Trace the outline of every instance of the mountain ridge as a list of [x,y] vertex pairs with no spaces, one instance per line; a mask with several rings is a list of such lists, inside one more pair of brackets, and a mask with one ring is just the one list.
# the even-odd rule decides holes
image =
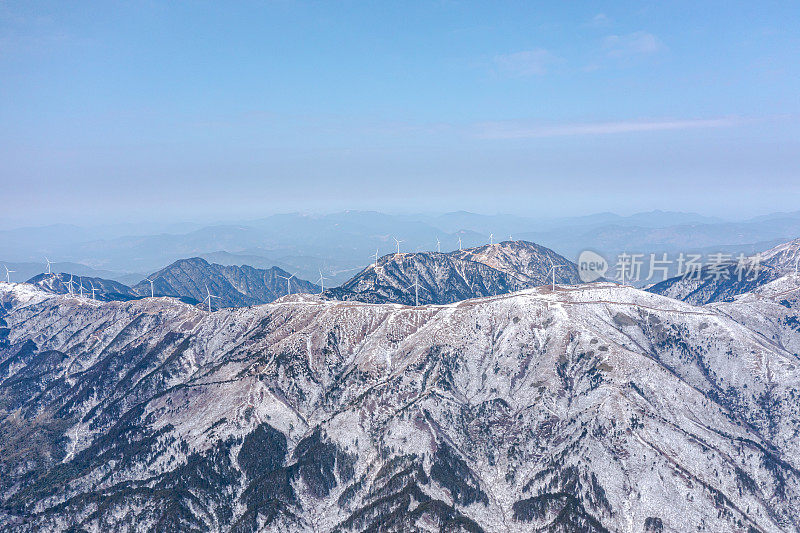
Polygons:
[[800,238],[778,245],[764,252],[746,258],[742,261],[727,260],[715,266],[706,265],[695,275],[676,276],[655,284],[645,290],[653,293],[660,294],[699,305],[726,300],[732,300],[735,296],[752,291],[761,286],[797,271],[800,260]]
[[[200,302],[207,298],[208,292],[214,295],[213,306],[230,307],[239,307],[268,303],[292,291],[297,292],[318,292],[319,286],[298,278],[278,267],[261,269],[245,265],[238,266],[213,264],[199,257],[194,257],[177,261],[148,276],[152,282],[152,294],[163,296],[170,296],[190,298]],[[146,279],[132,288],[136,293],[142,296],[151,295],[151,283]],[[287,283],[286,278],[291,278]]]
[[[0,426],[15,444],[35,430],[38,444],[0,455],[1,522],[21,530],[167,527],[178,529],[364,531],[369,529],[483,531],[662,529],[684,531],[701,527],[709,531],[797,529],[798,515],[792,504],[800,495],[800,424],[798,355],[786,348],[799,337],[788,318],[797,316],[797,285],[789,278],[772,293],[702,308],[628,287],[607,283],[537,288],[441,306],[410,307],[333,301],[297,294],[260,307],[205,311],[164,298],[104,303],[42,293],[31,286],[0,284],[3,308],[0,344]],[[769,341],[755,328],[765,319],[781,334]]]
[[[95,298],[104,301],[120,300],[124,301],[138,298],[139,296],[133,289],[123,283],[98,277],[79,276],[64,272],[49,274],[39,274],[29,279],[26,283],[33,285],[42,290],[56,294],[81,294],[81,285],[83,289],[82,293],[91,298]],[[72,289],[70,293],[70,279],[72,283]]]
[[[499,243],[444,253],[438,252],[397,253],[386,255],[340,286],[325,291],[325,296],[339,300],[354,300],[373,303],[399,303],[407,305],[445,304],[474,298],[508,293],[534,286],[555,282],[569,284],[580,283],[576,265],[565,258],[544,247],[524,241],[506,241]],[[551,265],[556,265],[555,278],[551,276]]]

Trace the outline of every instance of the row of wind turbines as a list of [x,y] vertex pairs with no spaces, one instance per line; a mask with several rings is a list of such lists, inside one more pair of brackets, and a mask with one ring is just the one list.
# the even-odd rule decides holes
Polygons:
[[[551,267],[547,274],[552,280],[550,289],[554,292],[556,283],[556,271],[567,266],[562,264],[557,265],[553,263],[552,259],[548,257]],[[419,283],[419,273],[415,272],[413,283],[409,284],[404,290],[408,290],[414,287],[415,297],[415,306],[419,306],[419,290],[421,286]],[[379,261],[379,251],[377,248],[374,255],[369,256],[375,260],[373,266],[377,274],[380,268]],[[400,244],[405,242],[393,236],[396,246],[396,255],[400,255]],[[437,236],[436,240],[437,252],[441,254],[441,241]],[[494,236],[492,232],[489,235],[489,246],[494,245]],[[462,251],[462,242],[460,234],[458,237],[459,251]],[[509,240],[514,242],[513,236],[509,234]],[[319,276],[322,276],[321,271]]]
[[[84,291],[91,292],[91,298],[96,300],[96,293],[99,289],[94,286],[93,282],[89,280],[90,288],[84,287],[82,277],[78,277],[79,281],[76,285],[74,275],[70,274],[70,278],[65,284],[70,295],[74,295],[76,291],[83,298]],[[221,297],[211,293],[209,288],[206,284],[206,297],[201,301],[201,305],[207,304],[211,312],[213,299],[221,299]],[[417,274],[413,283],[406,287],[406,291],[413,287],[415,291],[415,303],[419,306],[419,279]],[[320,295],[325,291],[324,281],[331,279],[323,274],[321,269],[318,269],[319,276],[316,281],[320,286]],[[277,275],[287,281],[287,294],[292,294],[292,280],[297,276],[293,273],[288,276]],[[46,270],[45,275],[54,276],[50,259],[45,257]],[[150,297],[155,297],[154,285],[155,280],[149,277],[144,278],[150,285]],[[400,244],[406,241],[393,236],[396,246],[396,254],[400,254]],[[6,273],[6,281],[11,284],[10,274],[17,272],[4,265]],[[378,269],[379,251],[377,248],[374,255],[375,267]],[[436,241],[436,250],[441,254],[441,241],[437,236]],[[459,251],[463,250],[462,236],[458,235],[458,247]],[[494,233],[489,233],[489,244],[494,245]],[[555,272],[553,268],[553,280],[555,285]],[[513,237],[509,234],[509,239],[513,241]]]
[[[396,244],[396,254],[400,254],[400,244],[405,241],[393,236],[392,238]],[[441,241],[437,236],[436,241],[437,252],[441,254]],[[458,250],[461,251],[463,250],[462,240],[460,234],[458,237]],[[489,245],[494,245],[494,234],[490,232],[489,237]],[[375,259],[375,263],[377,266],[378,256],[378,251],[376,248]],[[511,234],[509,236],[509,240],[513,242],[514,240]]]
[[[400,244],[406,241],[401,240],[394,236],[392,238],[396,244],[396,254],[400,254]],[[437,252],[441,253],[441,241],[437,236],[436,240]],[[462,240],[460,235],[458,235],[458,250],[461,251],[463,250]],[[489,245],[494,245],[494,234],[490,232],[489,237]],[[509,241],[514,241],[513,235],[509,234]]]
[[[91,299],[96,299],[96,292],[101,289],[96,288],[91,280],[89,280],[90,288],[83,287],[83,277],[78,277],[79,282],[76,285],[74,275],[70,274],[69,280],[64,283],[70,296],[75,295],[76,289],[80,297],[84,296],[84,291],[91,292]],[[200,303],[201,305],[208,304],[209,313],[213,310],[212,305],[213,299],[221,299],[221,297],[211,293],[208,285],[205,285],[206,292],[206,296]],[[46,271],[44,273],[49,276],[56,277],[52,270],[52,262],[45,256]],[[278,276],[287,280],[287,293],[291,295],[291,279],[296,278],[294,273],[289,276]],[[149,277],[144,278],[150,285],[150,298],[155,297],[154,285],[155,280]],[[10,278],[10,274],[17,271],[9,269],[7,265],[4,265],[7,283],[11,283]],[[320,281],[328,278],[323,276],[320,270]]]

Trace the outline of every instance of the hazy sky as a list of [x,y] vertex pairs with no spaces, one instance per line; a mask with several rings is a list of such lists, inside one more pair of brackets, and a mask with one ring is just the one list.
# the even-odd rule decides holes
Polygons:
[[297,210],[356,208],[574,214],[611,210],[626,213],[656,208],[696,211],[732,217],[800,207],[800,9],[796,2],[454,2],[298,2],[286,0],[241,2],[0,2],[0,220],[12,225],[51,221],[230,218]]

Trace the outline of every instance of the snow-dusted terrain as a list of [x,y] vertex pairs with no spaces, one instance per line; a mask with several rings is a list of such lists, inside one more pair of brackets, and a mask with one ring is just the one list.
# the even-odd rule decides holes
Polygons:
[[126,300],[135,299],[139,297],[133,289],[121,283],[111,280],[97,277],[79,276],[64,272],[49,274],[45,273],[36,275],[26,282],[46,292],[58,294],[71,294],[86,295],[102,301]]
[[708,265],[702,269],[699,276],[679,276],[667,279],[650,287],[647,291],[679,299],[697,305],[702,305],[713,302],[731,300],[737,295],[748,292],[788,274],[797,272],[800,261],[800,238],[777,246],[760,254],[745,259],[741,264],[737,261],[729,261],[717,266]]
[[295,295],[262,306],[207,312],[166,297],[105,303],[44,292],[26,284],[0,284],[0,524],[14,531],[403,531],[800,531],[800,325],[797,277],[787,276],[733,301],[700,307],[616,284],[544,287],[439,306],[378,305]]
[[340,286],[326,291],[325,297],[341,300],[354,300],[369,303],[399,303],[408,305],[427,304],[448,304],[472,298],[504,294],[553,282],[552,269],[555,265],[555,283],[580,284],[576,265],[549,249],[527,241],[506,241],[498,243],[445,253],[430,252],[400,253],[386,255]]

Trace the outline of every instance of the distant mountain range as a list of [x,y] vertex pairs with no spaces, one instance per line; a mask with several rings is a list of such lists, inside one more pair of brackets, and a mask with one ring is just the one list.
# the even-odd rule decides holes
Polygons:
[[[500,243],[446,253],[427,252],[392,254],[379,258],[377,271],[374,263],[339,287],[326,290],[324,297],[343,300],[355,300],[373,303],[444,304],[473,298],[507,293],[552,282],[551,265],[556,266],[555,281],[560,284],[580,284],[575,264],[549,249],[523,241],[506,241]],[[94,277],[76,276],[70,273],[40,274],[28,281],[44,291],[60,294],[69,294],[69,279],[73,278],[73,293],[78,295],[81,282],[87,297],[95,296],[99,300],[125,300],[153,296],[175,297],[192,304],[206,301],[209,293],[213,295],[212,307],[242,307],[267,303],[291,293],[313,294],[322,291],[320,286],[297,277],[278,267],[263,269],[245,265],[237,266],[210,263],[199,257],[179,260],[152,274],[132,288],[111,280]]]
[[[404,241],[402,252],[436,251],[436,238],[440,239],[444,251],[457,250],[459,236],[464,247],[474,247],[488,243],[490,232],[503,239],[509,235],[543,245],[572,260],[584,249],[596,250],[610,261],[619,253],[709,252],[752,253],[764,250],[800,235],[800,212],[774,214],[735,222],[689,213],[656,211],[625,216],[604,213],[582,217],[551,219],[506,215],[485,215],[463,212],[441,214],[393,215],[359,210],[322,215],[287,214],[229,224],[165,226],[160,229],[153,225],[86,228],[61,225],[0,231],[0,262],[9,261],[9,268],[22,272],[16,265],[42,261],[45,254],[53,261],[80,263],[97,271],[83,274],[117,280],[127,284],[139,282],[146,273],[185,257],[202,257],[212,263],[227,265],[247,264],[260,268],[276,266],[306,279],[316,279],[319,268],[324,271],[334,286],[343,283],[368,264],[368,257],[377,247],[383,255],[395,249],[393,236]],[[17,275],[21,280],[33,276],[39,270]],[[73,268],[59,267],[59,271],[78,272]]]
[[551,264],[556,266],[555,283],[574,284],[580,283],[576,265],[549,249],[523,241],[506,241],[500,243],[446,253],[428,252],[392,254],[385,256],[342,285],[325,291],[325,297],[341,300],[354,300],[372,303],[397,303],[409,305],[446,304],[473,298],[503,294],[550,283],[552,279]]
[[44,291],[56,294],[79,294],[102,301],[129,300],[152,296],[163,296],[174,297],[191,304],[197,304],[206,300],[209,291],[213,296],[212,307],[241,307],[268,303],[288,294],[320,292],[320,287],[276,267],[261,269],[246,266],[226,266],[210,263],[200,258],[191,258],[177,261],[149,276],[153,284],[146,280],[132,287],[115,281],[96,277],[79,276],[69,273],[39,274],[30,279],[29,283]]
[[[385,255],[341,285],[324,291],[324,297],[339,300],[353,300],[371,303],[397,303],[407,305],[446,304],[469,299],[508,293],[552,283],[551,264],[556,266],[555,283],[573,285],[581,283],[576,265],[548,248],[525,241],[504,241],[499,243],[443,253],[434,252],[400,253]],[[241,307],[268,303],[290,293],[314,294],[321,291],[320,286],[292,275],[279,267],[259,268],[211,263],[201,258],[191,258],[177,261],[150,276],[153,295],[175,297],[194,304],[206,301],[208,292],[213,295],[212,307]],[[726,301],[795,271],[800,257],[800,238],[761,253],[756,268],[752,260],[738,266],[734,260],[715,266],[706,265],[698,275],[673,277],[647,288],[649,292],[699,305],[719,301]],[[88,298],[94,285],[96,298],[104,301],[125,300],[151,296],[151,283],[145,280],[132,287],[103,278],[60,273],[55,275],[38,274],[28,281],[48,293],[68,294],[69,280],[73,276],[73,292],[78,295],[81,282]]]
[[646,290],[650,292],[667,296],[697,305],[702,305],[713,302],[732,300],[734,296],[748,292],[777,279],[797,271],[800,254],[800,238],[780,245],[758,255],[758,259],[749,258],[741,264],[737,261],[727,261],[716,266],[705,265],[698,275],[676,276],[656,284]]
[[[66,262],[51,262],[51,272],[66,272],[78,276],[89,278],[99,278],[111,280],[127,285],[131,285],[137,283],[142,280],[145,274],[129,274],[97,268],[93,268],[84,264],[76,262],[64,261]],[[3,265],[14,271],[11,275],[11,282],[19,282],[31,279],[47,271],[47,266],[44,256],[40,262],[20,262],[0,261],[0,273],[4,274]]]

